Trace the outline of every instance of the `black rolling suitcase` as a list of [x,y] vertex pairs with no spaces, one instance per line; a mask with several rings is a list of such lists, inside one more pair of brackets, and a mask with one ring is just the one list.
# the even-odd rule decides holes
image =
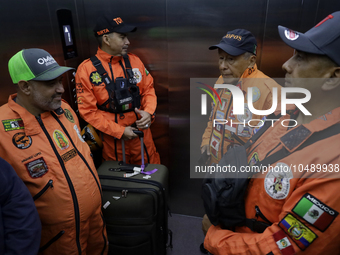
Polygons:
[[[167,247],[172,245],[172,237],[171,232],[168,228],[168,213],[169,213],[167,201],[168,175],[168,170],[164,165],[154,164],[147,165],[142,173],[136,174],[140,170],[140,166],[125,165],[125,157],[122,162],[112,161],[104,161],[98,169],[98,172],[103,192],[103,206],[102,210],[105,219],[109,243],[109,254],[120,255],[165,255]],[[141,136],[142,152],[143,154],[143,140]],[[134,172],[133,167],[137,167]]]

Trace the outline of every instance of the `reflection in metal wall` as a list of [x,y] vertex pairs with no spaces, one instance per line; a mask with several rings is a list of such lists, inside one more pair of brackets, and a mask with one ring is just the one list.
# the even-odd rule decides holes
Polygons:
[[[6,103],[9,94],[15,91],[8,74],[7,63],[10,57],[23,48],[37,47],[46,49],[54,56],[59,64],[76,67],[85,59],[96,53],[97,46],[92,31],[97,16],[104,11],[110,10],[128,22],[138,26],[137,32],[129,35],[130,43],[130,51],[138,55],[142,60],[155,79],[155,86],[158,99],[157,118],[152,127],[156,145],[161,155],[162,162],[170,168],[170,185],[171,205],[174,212],[200,216],[203,211],[200,199],[200,180],[190,180],[189,175],[189,90],[190,78],[199,77],[217,77],[219,73],[217,66],[217,52],[208,50],[209,46],[218,42],[227,31],[237,28],[249,29],[258,39],[258,67],[268,75],[274,77],[283,77],[281,65],[294,52],[280,40],[277,31],[277,25],[281,25],[304,32],[328,14],[340,9],[340,2],[335,0],[257,0],[227,0],[223,1],[213,0],[148,0],[144,1],[130,0],[116,0],[112,1],[102,0],[58,0],[52,1],[44,0],[12,0],[2,4],[0,11],[1,22],[0,74],[2,79],[0,99],[0,104]],[[56,13],[58,9],[71,9],[75,32],[75,39],[78,50],[78,57],[64,61]],[[74,106],[71,90],[71,77],[67,77],[65,84],[67,90],[64,97]],[[198,150],[201,137],[197,137]],[[202,133],[206,123],[202,123]]]

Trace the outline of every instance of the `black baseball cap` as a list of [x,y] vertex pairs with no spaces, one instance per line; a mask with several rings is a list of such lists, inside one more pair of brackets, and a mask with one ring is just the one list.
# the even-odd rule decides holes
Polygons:
[[58,77],[64,73],[75,68],[60,66],[51,55],[46,51],[42,49],[34,48],[29,49],[24,49],[15,54],[9,61],[8,66],[10,75],[14,84],[16,84],[21,80],[29,81],[30,80],[47,81],[52,80]]
[[252,54],[256,55],[256,52],[257,42],[255,38],[252,33],[244,29],[234,29],[236,30],[228,31],[227,33],[222,39],[219,44],[215,45],[209,47],[209,50],[213,50],[219,48],[221,49],[230,55],[234,56],[238,56],[246,52],[254,53]]
[[105,14],[107,15],[100,16],[97,20],[96,26],[95,27],[93,31],[94,31],[96,37],[106,34],[114,32],[121,33],[126,34],[124,33],[132,32],[136,31],[137,28],[134,26],[126,24],[120,17],[115,17],[111,15]]
[[287,45],[297,50],[309,53],[317,54],[322,55],[327,55],[331,59],[340,67],[340,11],[333,13],[329,15],[315,26],[306,32],[304,33],[297,32],[282,26],[278,26],[278,30],[281,38]]

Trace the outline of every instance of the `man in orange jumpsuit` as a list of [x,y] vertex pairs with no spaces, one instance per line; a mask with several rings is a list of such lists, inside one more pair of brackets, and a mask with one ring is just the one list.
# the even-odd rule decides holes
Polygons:
[[[220,84],[224,83],[233,84],[240,88],[243,92],[245,97],[245,115],[234,115],[232,106],[233,100],[231,92],[227,89],[218,89],[217,91],[221,99],[222,104],[216,105],[212,104],[212,109],[207,126],[202,138],[201,149],[201,153],[207,153],[210,157],[208,164],[219,162],[223,154],[232,146],[238,146],[245,143],[249,138],[253,130],[251,126],[242,124],[254,119],[260,119],[264,116],[259,116],[251,113],[247,105],[247,93],[249,87],[253,87],[252,96],[253,107],[258,110],[269,110],[272,106],[273,88],[277,88],[277,94],[275,95],[280,103],[280,86],[273,80],[257,69],[256,60],[256,51],[257,43],[255,38],[249,31],[242,29],[236,29],[228,32],[222,39],[219,44],[209,47],[210,50],[218,49],[219,61],[219,67],[221,75],[216,83]],[[213,126],[213,119],[224,119],[228,121],[227,125],[218,124]],[[256,126],[257,122],[253,121],[250,125]],[[231,121],[235,123],[243,123],[241,124],[231,124]]]
[[8,66],[11,77],[17,89],[17,94],[10,95],[8,102],[0,108],[1,126],[0,155],[10,163],[28,188],[35,202],[42,225],[42,230],[39,254],[91,255],[107,253],[107,242],[106,231],[101,211],[101,188],[96,170],[91,155],[90,149],[80,135],[78,120],[75,113],[71,108],[62,98],[64,90],[62,82],[62,74],[73,68],[59,66],[52,56],[43,49],[24,49],[13,56],[10,60]]
[[[141,145],[137,135],[132,130],[141,129],[144,133],[144,141],[146,150],[144,154],[145,162],[157,164],[161,162],[152,138],[150,127],[153,120],[157,103],[152,76],[141,61],[136,55],[126,52],[130,43],[127,37],[127,33],[135,31],[136,27],[128,25],[119,17],[103,16],[98,19],[94,31],[98,41],[99,45],[96,56],[96,63],[89,59],[85,60],[77,69],[76,78],[78,105],[79,113],[85,121],[101,132],[103,141],[103,160],[122,160],[122,144],[119,139],[125,140],[125,150],[127,163],[136,164],[141,164]],[[117,105],[113,98],[118,95],[117,90],[130,80],[133,81],[139,87],[140,105],[140,110],[137,105],[126,103],[120,111],[114,109]],[[131,99],[130,95],[121,99],[124,102]],[[120,82],[122,79],[124,83]],[[115,104],[113,108],[112,103]]]
[[[276,172],[272,169],[254,176],[248,185],[245,198],[245,210],[247,218],[265,222],[269,225],[262,233],[253,232],[247,227],[236,227],[235,231],[220,228],[220,226],[211,226],[207,233],[204,244],[205,248],[214,255],[237,254],[338,254],[340,250],[339,234],[340,224],[340,198],[338,190],[340,183],[339,175],[340,153],[340,140],[339,127],[335,125],[340,123],[340,48],[340,12],[334,12],[304,34],[279,26],[279,33],[284,42],[295,49],[293,57],[283,64],[283,68],[286,72],[286,87],[293,87],[304,88],[310,91],[312,97],[304,106],[312,115],[306,115],[298,110],[284,116],[265,132],[248,150],[248,161],[256,152],[258,163],[282,149],[287,152],[287,156],[271,163],[271,167],[276,167]],[[295,119],[299,125],[289,129],[280,124],[283,119]],[[311,137],[317,137],[320,133],[329,136],[304,147],[300,147]],[[301,98],[301,93],[292,93],[292,98]],[[331,128],[337,132],[330,133]]]

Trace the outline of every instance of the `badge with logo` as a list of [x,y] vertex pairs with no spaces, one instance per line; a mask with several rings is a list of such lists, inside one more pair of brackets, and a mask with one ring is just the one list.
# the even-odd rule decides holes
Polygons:
[[62,158],[64,162],[66,162],[73,158],[77,155],[77,152],[74,148],[64,154],[60,156],[62,157],[60,158]]
[[247,104],[244,104],[244,114],[242,115],[236,115],[238,120],[239,121],[245,123],[243,122],[247,123],[250,120],[252,119],[252,114],[250,110],[249,109]]
[[295,254],[295,251],[287,236],[283,230],[281,230],[273,234],[273,237],[277,245],[280,250],[282,255],[291,255]]
[[78,97],[77,100],[77,104],[83,104],[83,98],[85,97]]
[[102,82],[102,81],[101,77],[97,71],[95,71],[90,74],[90,79],[91,83],[95,85],[96,86],[100,85]]
[[26,136],[24,132],[20,132],[15,134],[12,139],[13,143],[17,148],[21,149],[25,149],[29,148],[32,144],[32,140],[30,136]]
[[24,129],[24,124],[21,118],[17,119],[12,119],[6,120],[2,120],[2,122],[4,126],[4,128],[6,132],[9,131],[15,130]]
[[321,231],[324,232],[338,215],[339,213],[330,207],[323,203],[315,197],[308,193],[306,193],[295,206],[292,211],[305,220],[314,226]]
[[26,169],[27,169],[29,173],[32,178],[37,178],[42,176],[48,172],[48,168],[46,163],[42,157],[40,158],[39,158],[26,164],[25,163]]
[[73,116],[70,110],[66,109],[64,109],[64,114],[67,119],[72,123],[76,122],[75,121]]
[[284,32],[285,35],[287,39],[293,41],[299,38],[299,34],[292,30],[287,30],[287,28]]
[[132,70],[134,74],[134,77],[136,80],[138,84],[142,79],[142,75],[138,68],[133,68]]
[[62,132],[58,130],[55,130],[53,133],[53,137],[56,143],[61,150],[67,149],[69,146],[69,142],[68,140]]
[[237,135],[241,137],[250,137],[252,132],[252,128],[247,126],[239,125],[238,126],[237,131]]
[[318,237],[314,232],[301,222],[292,215],[288,213],[284,218],[280,221],[279,226],[288,234],[301,250],[304,250]]
[[294,177],[290,168],[287,164],[278,162],[276,165],[273,169],[270,169],[265,178],[264,182],[264,186],[266,191],[269,196],[275,199],[281,200],[286,198],[289,193],[290,189],[290,180]]

